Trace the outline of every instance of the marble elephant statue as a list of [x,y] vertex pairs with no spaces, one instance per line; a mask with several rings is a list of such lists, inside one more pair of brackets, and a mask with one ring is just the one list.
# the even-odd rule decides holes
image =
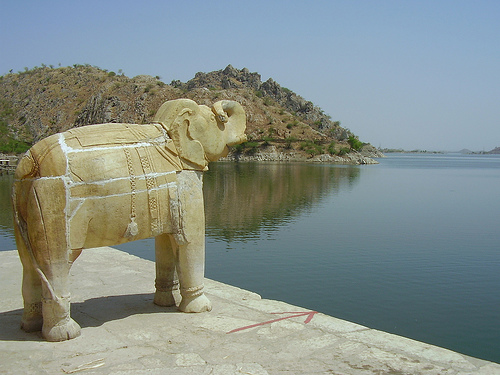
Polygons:
[[80,334],[80,326],[70,317],[70,294],[68,278],[71,265],[85,248],[114,245],[155,236],[156,272],[154,303],[163,306],[175,305],[173,292],[180,288],[181,301],[178,307],[183,312],[200,312],[212,310],[210,302],[203,292],[205,253],[205,224],[202,188],[202,172],[208,169],[208,163],[226,155],[229,147],[245,141],[246,116],[242,106],[237,102],[225,100],[217,102],[210,108],[187,99],[166,101],[159,109],[152,123],[143,125],[112,123],[85,126],[47,137],[34,145],[21,159],[16,170],[12,194],[16,243],[23,267],[22,291],[24,302],[24,309],[21,326],[26,331],[41,331],[47,341],[60,341],[74,338]]

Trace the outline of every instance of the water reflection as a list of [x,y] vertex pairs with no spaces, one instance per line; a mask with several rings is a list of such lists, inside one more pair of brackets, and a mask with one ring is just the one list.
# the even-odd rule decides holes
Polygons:
[[11,188],[13,181],[13,174],[5,174],[0,175],[0,227],[2,231],[7,231],[13,234],[13,221],[12,217],[11,194]]
[[[228,163],[220,162],[210,164],[210,170],[204,174],[204,188],[207,234],[214,239],[227,242],[242,241],[257,237],[262,229],[272,231],[289,222],[295,217],[317,205],[328,195],[335,194],[342,189],[349,189],[356,184],[359,178],[360,169],[355,167],[326,165],[278,163]],[[15,244],[13,231],[12,210],[10,197],[14,174],[2,174],[0,178],[0,238],[1,250],[15,249]]]
[[316,205],[326,196],[335,193],[344,188],[350,188],[359,180],[360,168],[345,166],[277,163],[215,163],[210,165],[210,170],[204,175],[204,189],[207,233],[213,238],[228,242],[238,240],[243,241],[256,237],[262,228],[276,228],[281,225],[290,222],[294,217]]
[[15,243],[13,229],[12,209],[11,202],[11,188],[13,181],[13,174],[9,174],[5,172],[0,172],[0,250],[12,250],[16,248]]

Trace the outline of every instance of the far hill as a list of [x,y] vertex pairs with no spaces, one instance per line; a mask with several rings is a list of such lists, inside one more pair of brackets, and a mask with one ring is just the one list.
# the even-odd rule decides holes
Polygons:
[[75,127],[91,124],[112,122],[147,123],[151,121],[156,111],[164,101],[179,98],[190,98],[201,104],[210,105],[221,99],[236,100],[244,106],[247,114],[247,134],[249,141],[233,150],[237,158],[272,159],[274,154],[278,160],[292,160],[316,157],[320,160],[351,163],[373,162],[356,152],[363,149],[372,156],[381,156],[371,145],[363,143],[350,131],[341,127],[339,121],[334,121],[319,108],[287,88],[282,87],[272,79],[262,82],[259,73],[252,73],[246,68],[240,70],[229,65],[223,70],[207,73],[196,73],[194,78],[184,83],[174,79],[169,85],[161,81],[160,77],[141,75],[132,78],[89,65],[75,65],[71,67],[56,68],[44,66],[16,73],[10,73],[0,77],[0,152],[19,153],[42,138]]

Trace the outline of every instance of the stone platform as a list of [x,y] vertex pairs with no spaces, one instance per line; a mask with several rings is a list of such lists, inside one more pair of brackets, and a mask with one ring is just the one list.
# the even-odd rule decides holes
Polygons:
[[24,333],[19,327],[22,311],[21,282],[21,265],[16,251],[0,252],[0,374],[222,374],[489,374],[500,374],[500,365],[459,354],[445,349],[375,330],[278,301],[261,299],[258,294],[206,279],[207,294],[214,306],[210,313],[190,314],[177,312],[175,308],[164,308],[153,304],[154,279],[155,275],[154,263],[111,248],[86,249],[72,268],[72,316],[82,327],[82,336],[72,340],[58,343],[45,342],[39,333]]

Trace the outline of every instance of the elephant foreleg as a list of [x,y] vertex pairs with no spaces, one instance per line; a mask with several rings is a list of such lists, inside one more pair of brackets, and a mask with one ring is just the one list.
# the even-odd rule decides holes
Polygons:
[[176,304],[176,294],[178,297],[179,282],[176,275],[177,251],[177,247],[171,235],[167,234],[162,234],[155,238],[156,278],[155,285],[156,289],[154,299],[154,303],[160,306],[172,306]]
[[179,257],[178,270],[181,288],[182,299],[178,309],[184,312],[203,312],[212,310],[211,303],[204,293],[204,267],[205,263],[204,252],[204,235],[200,240],[184,245],[179,245]]
[[192,171],[183,171],[178,174],[180,209],[182,218],[184,237],[182,241],[178,245],[177,270],[180,282],[182,299],[178,309],[185,312],[202,312],[211,310],[211,303],[204,294],[205,243],[205,231],[204,208],[202,185],[202,172]]

